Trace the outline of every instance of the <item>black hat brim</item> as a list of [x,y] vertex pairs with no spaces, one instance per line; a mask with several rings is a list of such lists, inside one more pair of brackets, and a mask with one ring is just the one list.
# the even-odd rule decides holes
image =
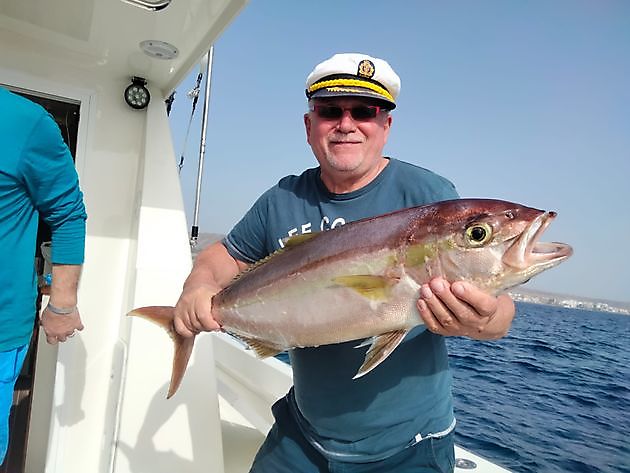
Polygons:
[[358,97],[369,98],[378,101],[384,107],[392,111],[396,107],[395,103],[389,100],[382,95],[369,89],[363,88],[364,87],[338,86],[333,86],[335,87],[323,88],[311,93],[310,99],[321,98],[344,97]]

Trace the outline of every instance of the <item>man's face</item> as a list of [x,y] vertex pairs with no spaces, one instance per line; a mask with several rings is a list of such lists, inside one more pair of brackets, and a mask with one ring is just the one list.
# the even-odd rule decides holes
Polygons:
[[[348,179],[365,175],[378,166],[389,132],[392,120],[391,116],[385,111],[372,108],[367,110],[363,107],[373,107],[379,104],[367,99],[343,97],[339,98],[316,99],[311,102],[311,110],[304,117],[307,139],[322,169],[322,175],[334,179]],[[340,108],[343,109],[339,117]]]

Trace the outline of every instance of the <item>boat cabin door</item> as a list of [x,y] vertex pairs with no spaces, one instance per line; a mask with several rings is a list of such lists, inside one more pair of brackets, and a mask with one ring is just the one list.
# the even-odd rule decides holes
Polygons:
[[[9,423],[9,444],[7,454],[4,462],[0,467],[0,473],[23,473],[25,468],[26,453],[29,439],[29,429],[38,345],[38,335],[39,331],[38,318],[42,295],[46,293],[46,287],[44,283],[44,260],[41,250],[42,243],[50,241],[51,235],[50,230],[44,222],[40,219],[37,238],[35,263],[41,284],[38,291],[33,335],[30,344],[29,350],[14,390],[13,401]],[[76,146],[77,142],[80,104],[67,102],[54,97],[39,95],[34,92],[21,90],[10,87],[11,90],[41,105],[52,115],[59,127],[64,140],[68,146],[74,161],[76,158]],[[54,359],[50,364],[54,371]]]

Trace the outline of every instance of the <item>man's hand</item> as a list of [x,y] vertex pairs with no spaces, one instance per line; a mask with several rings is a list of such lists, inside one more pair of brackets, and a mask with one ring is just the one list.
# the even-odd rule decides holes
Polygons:
[[216,242],[207,247],[197,255],[193,268],[186,281],[182,292],[175,308],[175,314],[174,325],[177,332],[184,337],[191,337],[202,331],[220,330],[221,328],[212,315],[212,297],[231,282],[236,275],[248,267],[246,263],[234,259],[228,252],[221,242]]
[[222,289],[218,286],[209,284],[205,284],[187,288],[183,291],[175,307],[175,314],[174,325],[177,332],[184,337],[191,337],[203,331],[221,330],[220,326],[214,319],[212,315],[212,297]]
[[52,263],[52,283],[50,289],[49,305],[42,312],[40,316],[40,323],[44,330],[48,343],[53,345],[62,342],[84,328],[77,307],[76,309],[78,284],[80,278],[82,266],[78,265]]
[[55,345],[59,342],[63,342],[75,335],[76,331],[80,331],[84,329],[77,307],[71,313],[62,315],[53,313],[48,307],[42,311],[40,318],[40,323],[45,333],[47,342],[52,345]]
[[483,340],[497,339],[506,335],[510,327],[515,314],[515,307],[511,298],[506,294],[495,297],[490,295],[467,282],[459,281],[450,284],[442,278],[434,278],[428,283],[422,285],[417,306],[421,316],[428,329],[434,333],[446,336],[467,336],[474,339]]

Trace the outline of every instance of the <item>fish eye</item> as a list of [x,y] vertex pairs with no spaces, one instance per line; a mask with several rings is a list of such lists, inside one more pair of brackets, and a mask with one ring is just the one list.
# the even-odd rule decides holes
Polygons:
[[480,246],[488,242],[492,237],[493,232],[491,226],[485,223],[475,223],[466,228],[466,238],[468,242],[471,246]]

